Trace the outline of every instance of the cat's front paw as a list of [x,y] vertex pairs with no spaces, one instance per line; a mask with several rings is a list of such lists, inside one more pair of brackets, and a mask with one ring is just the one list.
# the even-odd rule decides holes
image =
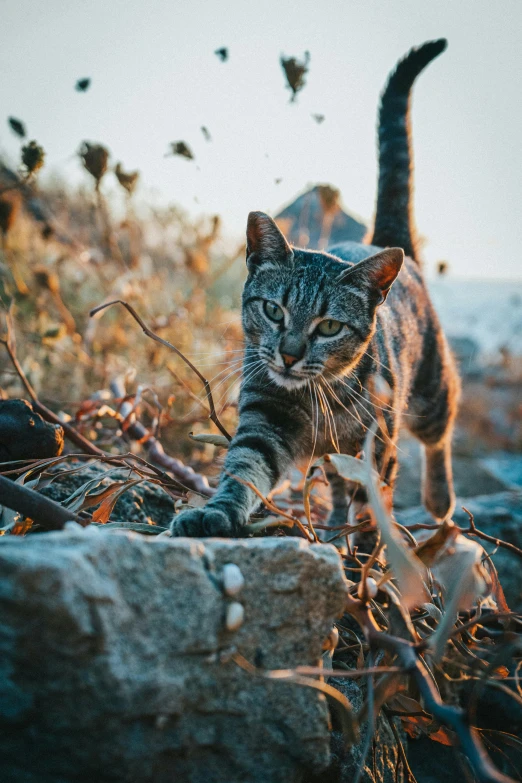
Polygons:
[[219,509],[215,509],[210,507],[203,507],[186,510],[181,512],[175,516],[170,525],[170,529],[172,537],[237,537],[240,533],[240,526],[235,522],[225,513]]

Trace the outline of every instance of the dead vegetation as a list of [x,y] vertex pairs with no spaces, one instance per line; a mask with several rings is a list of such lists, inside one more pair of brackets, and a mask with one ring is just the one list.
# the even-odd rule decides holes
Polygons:
[[[23,207],[21,197],[2,211],[2,198],[20,191],[44,164],[44,152],[35,141],[22,147],[20,180],[0,185],[0,218],[4,239],[0,277],[2,307],[0,392],[2,398],[29,397],[34,411],[64,430],[66,452],[45,459],[16,459],[3,463],[0,475],[1,535],[30,535],[67,524],[118,526],[153,535],[168,534],[167,521],[129,511],[126,519],[116,518],[116,507],[128,494],[146,491],[160,495],[173,512],[186,505],[201,505],[212,495],[221,460],[235,426],[235,391],[241,373],[242,339],[237,310],[243,266],[237,264],[242,248],[227,248],[221,239],[219,218],[191,220],[179,208],[151,206],[139,215],[133,200],[140,172],[126,172],[120,162],[113,170],[109,150],[101,144],[84,141],[78,153],[92,182],[75,194],[59,183],[38,194],[49,212],[52,231],[46,235],[25,214],[16,219]],[[389,721],[400,749],[399,761],[408,780],[414,780],[395,718],[400,718],[405,732],[459,748],[464,772],[482,783],[513,780],[497,768],[519,775],[509,753],[522,747],[519,736],[479,725],[476,708],[486,689],[500,691],[508,704],[522,706],[520,616],[510,611],[492,561],[479,542],[493,543],[522,558],[520,548],[477,529],[471,516],[466,529],[452,524],[402,527],[394,519],[386,489],[372,468],[373,432],[369,432],[363,458],[326,454],[302,479],[300,491],[289,483],[268,498],[259,495],[264,510],[251,519],[246,535],[298,535],[311,542],[332,543],[340,548],[346,579],[346,612],[329,644],[335,678],[362,678],[366,683],[366,700],[357,715],[344,695],[324,681],[325,669],[264,671],[235,653],[234,662],[257,676],[293,681],[324,692],[339,716],[347,742],[364,742],[358,780],[372,748],[373,731],[380,714]],[[356,522],[333,528],[326,524],[328,507],[319,489],[327,483],[325,463],[349,480],[366,487],[370,500],[368,514]],[[309,54],[300,62],[294,58],[280,60],[294,99],[305,83]],[[102,189],[113,174],[124,199],[120,207],[110,204]],[[325,214],[334,215],[338,207],[338,191],[324,188],[320,194]],[[192,160],[195,156],[186,142],[171,143],[171,154]],[[373,549],[366,553],[357,543],[364,532],[373,536]],[[221,48],[215,54],[225,63],[229,51]]]

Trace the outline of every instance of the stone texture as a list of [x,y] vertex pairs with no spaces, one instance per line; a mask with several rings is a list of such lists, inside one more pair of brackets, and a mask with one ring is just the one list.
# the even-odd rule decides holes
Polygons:
[[[111,514],[112,526],[123,526],[141,524],[153,528],[148,532],[145,527],[142,532],[156,533],[167,529],[174,513],[174,500],[158,485],[146,481],[129,489],[119,498]],[[99,490],[109,486],[116,481],[128,479],[129,474],[128,470],[111,468],[95,463],[86,464],[82,469],[73,473],[68,472],[72,467],[77,468],[80,463],[69,462],[50,469],[49,474],[55,474],[52,483],[42,488],[41,493],[57,502],[62,503],[87,482],[100,477]],[[160,531],[154,530],[154,526],[160,527]]]
[[[345,591],[338,553],[332,546],[306,544],[296,539],[206,540],[202,541],[74,529],[22,538],[3,537],[0,548],[0,780],[28,783],[169,783],[176,780],[185,783],[293,783],[311,772],[320,773],[329,763],[329,715],[323,697],[314,690],[290,683],[254,677],[228,658],[235,648],[249,661],[268,669],[318,664],[323,641],[343,607]],[[220,573],[226,562],[240,566],[246,584],[233,600],[223,596]],[[245,607],[245,622],[235,633],[224,630],[228,601],[239,600]]]
[[[491,454],[487,460],[454,452],[452,461],[455,491],[459,499],[467,499],[482,495],[491,495],[515,488],[517,481],[522,482],[522,474],[521,461],[518,455],[506,453]],[[394,506],[396,510],[407,509],[421,504],[421,490],[422,458],[420,444],[410,434],[402,433],[399,445],[399,471],[394,494]]]
[[[398,770],[398,747],[393,733],[385,716],[381,712],[377,719],[373,737],[373,741],[361,774],[360,783],[405,783],[404,770],[401,764]],[[318,775],[311,775],[303,783],[352,783],[361,763],[368,725],[364,724],[361,729],[361,741],[357,744],[347,748],[342,732],[336,729],[335,724],[331,737],[331,760],[327,769]],[[361,709],[365,695],[363,687],[354,680],[332,677],[327,681],[346,696],[356,712]],[[400,725],[400,721],[395,718],[395,724],[404,746],[407,746],[407,739]]]

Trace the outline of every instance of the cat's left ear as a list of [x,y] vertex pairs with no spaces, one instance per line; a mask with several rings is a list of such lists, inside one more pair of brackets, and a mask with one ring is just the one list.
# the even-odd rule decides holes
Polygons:
[[285,237],[272,218],[262,212],[251,212],[248,217],[247,230],[247,243],[246,260],[249,271],[253,271],[255,267],[265,262],[272,262],[279,265],[292,261],[293,252]]
[[400,248],[388,248],[357,264],[348,271],[340,276],[340,280],[346,280],[347,283],[351,282],[362,281],[373,289],[378,297],[377,304],[384,303],[392,285],[401,270],[404,259],[404,251]]

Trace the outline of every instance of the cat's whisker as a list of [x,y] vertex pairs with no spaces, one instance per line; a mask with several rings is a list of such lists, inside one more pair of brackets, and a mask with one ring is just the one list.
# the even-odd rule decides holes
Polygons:
[[370,419],[372,423],[375,423],[378,427],[379,423],[376,417],[363,403],[363,401],[366,402],[365,398],[354,396],[355,394],[354,390],[350,387],[346,386],[346,391],[349,398],[353,401],[355,410],[359,406],[363,412],[367,414]]
[[201,362],[203,363],[198,362],[197,364],[198,368],[207,367],[205,368],[212,367],[217,367],[225,365],[229,366],[233,364],[234,362],[238,362],[242,361],[242,357],[236,357],[235,359],[226,361],[215,361]]
[[323,379],[327,387],[332,395],[336,401],[356,422],[362,426],[365,431],[367,429],[361,419],[358,413],[356,408],[352,411],[344,405],[344,404],[339,398],[335,391],[329,382],[325,379]]
[[[328,400],[326,391],[321,385],[321,378],[318,382],[318,387],[322,395],[329,414],[329,420],[330,438],[335,450],[340,453],[339,441],[335,419],[331,406]],[[335,433],[335,441],[334,439],[332,431],[332,426]]]
[[[213,397],[217,389],[219,389],[222,384],[236,373],[241,372],[242,368],[238,367],[227,375],[225,379],[224,379],[212,389]],[[196,410],[198,406],[196,405],[187,412],[186,417],[191,416]],[[201,403],[205,406],[205,398],[203,397],[199,399],[201,399]],[[217,403],[214,400],[214,405],[217,409]]]
[[314,459],[314,454],[317,441],[317,427],[315,427],[315,413],[314,398],[312,394],[313,386],[313,381],[307,380],[307,387],[309,391],[311,407],[311,414],[312,436],[312,445],[310,457],[306,470],[305,475],[308,475],[309,472]]
[[[356,398],[351,397],[350,392],[352,389],[344,383],[343,384],[346,388],[348,395],[354,404],[353,407],[353,411],[346,407],[340,399],[331,385],[324,377],[323,379],[334,398],[348,414],[358,422],[365,431],[367,430],[367,425],[365,425],[360,416],[356,405],[360,405],[373,422],[377,425],[379,431],[380,429],[379,423],[377,420]],[[381,436],[380,436],[378,431],[375,437],[382,442],[386,443]],[[389,436],[387,436],[389,441]]]
[[[388,412],[386,413],[392,412],[388,409],[386,409],[379,405],[378,405],[371,400],[367,398],[352,387],[348,390],[352,393],[363,402],[371,405],[375,409],[380,409],[383,413]],[[361,387],[366,393],[368,390]]]
[[354,395],[359,401],[358,403],[363,410],[371,417],[374,423],[378,424],[376,417],[373,414],[366,405],[366,403],[371,406],[372,406],[375,411],[375,408],[379,408],[384,411],[380,406],[376,406],[372,401],[368,399],[358,392],[353,388],[344,383],[345,388],[347,389],[349,396]]
[[244,354],[244,349],[236,349],[238,350],[226,351],[210,351],[190,354],[186,354],[188,358],[195,361],[204,360],[210,360],[215,357],[216,362],[228,357],[229,356],[234,359],[237,358],[236,354]]
[[[235,369],[230,372],[220,383],[215,385],[211,390],[213,394],[222,384],[228,377],[241,370],[242,360],[238,359],[228,365],[207,382],[211,385],[219,376],[228,371],[230,367],[234,364],[236,365]],[[195,396],[202,402],[200,403],[205,404],[206,396],[205,389]],[[197,406],[195,406],[185,415],[189,416],[196,410]]]
[[393,372],[388,366],[383,363],[372,354],[366,351],[361,352],[370,358],[376,363],[393,374]]
[[[232,364],[236,364],[236,367],[232,370],[217,384],[211,389],[214,396],[219,388],[231,377],[239,372],[242,372],[244,365],[243,358],[236,360],[228,366],[223,369],[212,378],[209,380],[209,384],[216,380],[219,376],[226,372]],[[206,396],[205,392],[201,392],[198,397],[204,404]],[[185,415],[190,416],[196,410],[197,406],[195,406]]]
[[[232,391],[238,384],[242,384],[248,381],[254,380],[263,370],[264,362],[261,362],[261,366],[257,366],[246,376],[242,376],[234,380],[231,384],[221,396],[216,404],[216,409],[218,406],[224,398],[228,398]],[[223,411],[228,403],[228,399],[226,399],[222,406],[219,412],[220,413]]]
[[315,455],[315,451],[317,444],[318,439],[319,421],[319,403],[316,386],[313,380],[312,383],[312,388],[314,393],[315,407],[315,433],[312,452],[312,460]]
[[[393,440],[387,431],[383,431],[381,424],[378,420],[357,398],[352,396],[351,394],[354,390],[347,387],[346,391],[347,391],[349,398],[354,402],[354,410],[357,410],[357,406],[361,407],[363,411],[367,414],[372,422],[376,425],[377,429],[375,437],[385,445],[393,444]],[[382,436],[378,434],[382,432]],[[399,450],[398,446],[395,447]]]
[[323,393],[321,388],[319,384],[313,381],[315,389],[316,389],[321,410],[323,416],[324,424],[323,435],[325,442],[327,439],[327,428],[330,424],[328,417],[328,410],[327,405],[325,402]]
[[[208,381],[210,385],[215,381],[222,375],[227,372],[230,367],[234,367],[239,370],[243,364],[243,359],[238,359],[232,362],[215,375]],[[206,395],[204,391],[200,393],[203,400]],[[221,385],[221,381],[213,390],[213,391]]]
[[[372,404],[375,408],[379,408],[384,411],[399,413],[403,415],[407,415],[402,412],[397,408],[385,402],[383,407],[372,400]],[[362,384],[359,378],[356,378],[357,382],[359,385],[361,392],[365,392],[371,397],[376,399],[374,400],[379,400],[379,397],[372,392],[369,388],[365,388]]]

